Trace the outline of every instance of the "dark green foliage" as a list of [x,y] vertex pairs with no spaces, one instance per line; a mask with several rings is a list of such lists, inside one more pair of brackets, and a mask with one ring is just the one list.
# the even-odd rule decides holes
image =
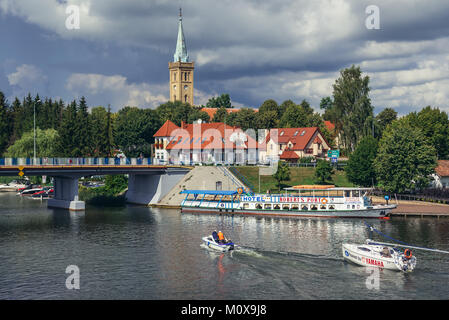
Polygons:
[[131,107],[127,106],[119,111],[114,122],[114,140],[117,146],[124,152],[127,157],[139,157],[141,154],[146,157],[151,157],[151,145],[154,141],[153,134],[159,129],[162,124],[158,116],[157,111],[149,109],[140,109],[136,107]]
[[277,181],[277,186],[279,191],[281,190],[282,182],[282,181],[286,181],[290,180],[290,171],[289,167],[287,163],[283,161],[279,161],[278,163],[278,167],[276,173],[273,174],[274,179]]
[[436,150],[428,140],[420,129],[411,125],[409,119],[405,118],[395,121],[385,130],[379,144],[378,153],[374,163],[377,180],[380,187],[389,192],[394,192],[401,193],[407,191],[424,188],[428,186],[430,179],[430,175],[433,173],[436,166]]
[[332,181],[332,175],[334,172],[332,167],[329,161],[319,159],[317,162],[314,176],[315,178],[315,182],[319,184],[327,184],[328,181]]
[[377,155],[378,143],[376,139],[370,136],[367,136],[360,141],[360,142],[353,153],[349,156],[349,160],[346,165],[345,170],[348,180],[353,183],[360,186],[367,187],[375,185],[376,180],[374,166],[374,161]]

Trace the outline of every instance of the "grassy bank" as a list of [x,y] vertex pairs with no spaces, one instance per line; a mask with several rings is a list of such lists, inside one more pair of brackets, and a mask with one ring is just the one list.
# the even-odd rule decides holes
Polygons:
[[[315,168],[309,167],[289,167],[291,180],[287,181],[283,181],[283,185],[282,188],[298,185],[307,185],[316,184],[314,176]],[[255,188],[254,192],[259,192],[259,174],[258,176],[259,169],[258,167],[250,166],[244,167],[239,166],[235,167]],[[278,188],[276,184],[276,180],[271,176],[260,176],[260,192],[265,193],[268,189],[272,192],[278,192]],[[332,184],[338,187],[353,187],[354,185],[348,181],[344,172],[335,170],[332,176]]]

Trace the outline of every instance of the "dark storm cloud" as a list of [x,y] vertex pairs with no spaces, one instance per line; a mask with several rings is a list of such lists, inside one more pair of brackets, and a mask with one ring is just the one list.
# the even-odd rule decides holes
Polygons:
[[[190,56],[196,62],[195,87],[202,98],[227,90],[236,102],[245,105],[258,106],[267,98],[296,100],[306,98],[317,107],[320,97],[332,94],[332,84],[340,70],[353,64],[360,65],[372,78],[373,103],[403,108],[407,106],[417,108],[419,103],[444,104],[446,96],[442,91],[449,72],[447,57],[447,39],[449,28],[449,2],[441,0],[417,1],[283,0],[258,1],[248,0],[196,1],[100,0],[71,0],[62,5],[53,0],[31,1],[0,0],[0,25],[16,24],[11,33],[3,31],[8,49],[0,53],[4,74],[0,76],[0,85],[4,86],[6,77],[23,65],[34,65],[48,78],[51,90],[48,94],[70,97],[84,92],[96,103],[101,103],[114,88],[124,90],[126,98],[115,103],[154,103],[169,94],[166,85],[168,80],[167,63],[172,59],[176,41],[179,5],[183,7],[185,35]],[[68,4],[81,4],[81,29],[75,31],[65,29],[65,9]],[[371,4],[380,8],[380,30],[369,30],[365,27],[366,9]],[[4,61],[9,61],[7,68]]]

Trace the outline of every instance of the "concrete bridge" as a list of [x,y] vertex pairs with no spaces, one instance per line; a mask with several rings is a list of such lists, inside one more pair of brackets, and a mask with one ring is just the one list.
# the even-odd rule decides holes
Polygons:
[[97,175],[129,174],[128,182],[127,202],[144,205],[155,204],[163,197],[189,172],[192,167],[163,165],[152,165],[150,159],[102,158],[43,158],[38,159],[15,158],[0,158],[0,176],[48,176],[54,178],[54,187],[55,193],[54,198],[48,200],[48,207],[65,208],[71,210],[85,210],[85,202],[78,200],[78,178]]

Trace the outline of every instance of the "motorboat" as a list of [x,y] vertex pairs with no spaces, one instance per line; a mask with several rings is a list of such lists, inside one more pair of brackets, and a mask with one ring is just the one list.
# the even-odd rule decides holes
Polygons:
[[407,272],[412,272],[416,265],[417,259],[412,255],[412,251],[408,248],[403,251],[394,246],[386,245],[388,244],[374,242],[373,240],[367,239],[365,244],[358,244],[342,243],[342,252],[344,259],[358,265],[369,267],[378,267],[382,269],[386,269]]
[[19,192],[18,195],[25,196],[31,196],[36,193],[42,191],[42,187],[33,187],[35,188],[31,188],[25,189]]
[[220,243],[216,242],[212,236],[212,235],[201,238],[202,239],[204,244],[208,247],[215,250],[223,252],[227,252],[233,250],[237,247],[232,241],[228,240],[228,241],[224,243]]
[[14,180],[10,182],[5,184],[1,184],[0,187],[0,192],[17,192],[19,189],[26,188],[29,182],[26,180]]

